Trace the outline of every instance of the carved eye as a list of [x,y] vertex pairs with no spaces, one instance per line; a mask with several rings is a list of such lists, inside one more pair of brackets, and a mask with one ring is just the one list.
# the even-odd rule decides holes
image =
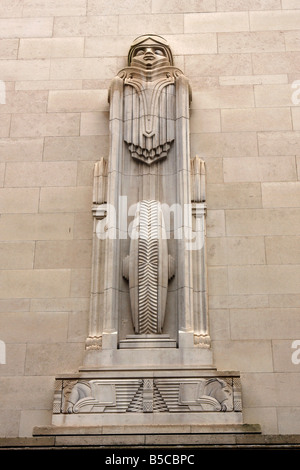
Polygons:
[[164,56],[164,52],[161,50],[155,50],[155,54],[157,55]]
[[142,50],[138,50],[135,55],[138,56],[140,56],[144,54],[144,51]]

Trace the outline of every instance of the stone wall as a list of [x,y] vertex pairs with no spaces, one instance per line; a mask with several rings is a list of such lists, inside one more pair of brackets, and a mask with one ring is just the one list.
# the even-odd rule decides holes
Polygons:
[[203,157],[207,166],[208,240],[208,281],[211,332],[216,367],[221,370],[241,371],[245,422],[260,423],[265,434],[300,434],[300,366],[292,362],[292,342],[300,338],[300,91],[300,32],[300,0],[148,0],[0,0],[0,213],[0,257],[0,339],[6,347],[6,364],[0,364],[0,437],[31,436],[33,426],[49,424],[52,410],[54,376],[77,372],[82,362],[87,328],[90,287],[92,223],[91,205],[94,162],[108,155],[108,113],[107,92],[110,81],[125,64],[128,48],[136,36],[146,33],[160,34],[168,40],[175,56],[175,64],[189,77],[193,91],[191,115],[191,154]]

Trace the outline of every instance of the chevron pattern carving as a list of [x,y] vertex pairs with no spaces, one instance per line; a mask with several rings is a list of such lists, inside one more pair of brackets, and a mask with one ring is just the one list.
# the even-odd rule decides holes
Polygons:
[[139,323],[139,334],[149,334],[158,332],[158,321],[157,317],[158,307],[158,265],[159,261],[158,236],[158,205],[156,201],[142,201],[140,205],[140,230],[138,264],[139,292],[138,297]]

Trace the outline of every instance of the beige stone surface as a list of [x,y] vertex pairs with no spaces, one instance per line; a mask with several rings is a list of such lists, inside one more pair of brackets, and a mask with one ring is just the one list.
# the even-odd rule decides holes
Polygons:
[[278,432],[281,434],[299,434],[300,432],[299,420],[300,414],[300,408],[297,406],[290,407],[286,406],[282,406],[277,409],[278,423]]
[[300,146],[300,132],[297,131],[293,132],[286,131],[288,132],[262,132],[258,133],[258,139],[259,155],[264,156],[276,155],[280,156],[285,155],[295,155],[299,154]]
[[207,261],[209,265],[235,265],[258,264],[265,264],[265,245],[263,237],[231,237],[226,239],[222,238],[208,238],[207,243]]
[[[78,365],[82,362],[83,358],[84,346],[77,343],[52,343],[50,344],[38,344],[31,344],[27,346],[27,350],[25,368],[25,375],[32,376],[52,376],[65,373],[76,373],[78,369]],[[37,356],[39,357],[39,362],[35,361]]]
[[300,130],[300,108],[294,108],[292,109],[292,113],[293,129],[296,130]]
[[2,376],[3,377],[10,376],[20,376],[24,375],[24,370],[26,354],[26,346],[25,341],[23,344],[21,343],[14,344],[10,343],[6,343],[6,364],[1,364],[1,380],[3,380]]
[[[96,136],[64,137],[45,137],[44,156],[44,160],[48,161],[71,160],[76,160],[80,161],[85,160],[93,160],[98,157],[108,157],[109,148],[108,147],[108,136],[100,136]],[[1,146],[0,151],[1,153]]]
[[35,213],[38,211],[39,199],[39,188],[0,188],[0,209],[2,214],[9,213],[7,214],[14,213],[18,214],[21,213]]
[[[219,370],[239,370],[241,373],[246,372],[273,372],[272,348],[271,341],[259,340],[255,341],[221,340],[219,341],[213,341],[214,359]],[[251,357],[251,361],[249,361],[249,357]]]
[[253,69],[255,74],[268,74],[299,73],[300,68],[299,61],[300,52],[275,52],[273,53],[267,52],[265,53],[253,53],[252,59],[253,61]]
[[16,59],[18,54],[18,39],[0,39],[0,55],[2,59]]
[[299,231],[299,222],[300,210],[297,208],[287,208],[283,209],[271,209],[257,210],[253,209],[243,210],[229,210],[225,213],[227,233],[229,236],[236,235],[252,236],[255,235],[298,235]]
[[300,6],[297,0],[282,0],[282,8],[285,9],[300,9]]
[[9,298],[14,297],[18,298],[45,297],[65,297],[69,294],[70,288],[70,270],[66,269],[46,270],[41,269],[31,270],[26,269],[22,270],[3,270],[0,274],[0,298]]
[[225,53],[223,54],[214,54],[192,55],[185,56],[185,71],[187,75],[193,79],[193,77],[202,76],[206,76],[210,77],[212,76],[252,75],[252,63],[250,54],[240,54],[236,53],[232,54]]
[[79,135],[80,113],[49,113],[47,114],[16,114],[12,116],[11,129],[11,137],[29,137],[52,136],[72,136]]
[[[6,161],[10,162],[15,161],[38,161],[42,160],[43,148],[43,138],[27,138],[23,139],[13,138],[8,138],[6,139],[1,139],[0,144],[0,161]],[[22,148],[22,154],[20,154],[20,148]]]
[[23,17],[25,18],[0,18],[0,24],[1,36],[2,38],[39,37],[51,37],[52,33],[53,23],[53,18],[49,17],[45,17],[35,18]]
[[185,15],[185,23],[184,21],[185,32],[193,33],[206,32],[247,31],[249,30],[248,13],[244,12],[228,12],[220,13],[208,13],[205,15],[199,15],[191,13],[192,14]]
[[241,207],[248,208],[255,208],[261,207],[261,189],[260,184],[254,183],[245,183],[241,184],[231,183],[225,184],[211,184],[207,185],[207,203],[209,208],[216,209],[220,209],[225,208],[225,209]]
[[244,408],[244,413],[243,413],[245,421],[250,424],[254,424],[260,422],[261,426],[262,434],[269,434],[274,435],[278,434],[278,428],[277,411],[276,407],[265,406],[267,407],[251,407]]
[[276,75],[272,74],[273,75],[258,75],[244,76],[240,75],[232,76],[223,76],[219,77],[219,82],[221,86],[244,85],[272,84],[278,84],[288,83],[288,78],[287,74],[280,74]]
[[300,195],[300,182],[285,182],[271,183],[267,182],[262,184],[262,197],[263,207],[299,207]]
[[277,10],[279,11],[270,11],[250,12],[250,29],[258,31],[277,30],[297,30],[298,28],[300,16],[300,12],[291,10],[283,11]]
[[252,32],[232,33],[218,33],[218,49],[219,53],[231,53],[276,52],[285,51],[285,37],[283,33],[279,31],[255,32],[257,31]]
[[111,16],[71,16],[61,17],[59,16],[54,18],[53,37],[76,37],[95,36],[99,36],[99,32],[101,31],[102,35],[106,35],[117,34],[118,30],[118,18],[113,15]]
[[51,188],[45,187],[41,188],[40,201],[40,212],[78,212],[85,211],[91,207],[92,189],[91,187],[55,187]]
[[33,263],[35,246],[34,242],[0,242],[0,247],[1,269],[33,269]]
[[44,269],[77,268],[89,268],[91,265],[91,242],[88,240],[73,240],[71,241],[39,241],[36,243],[34,264],[34,269]]
[[279,236],[275,237],[265,237],[267,264],[300,264],[300,237],[298,236],[291,237],[283,236]]
[[300,289],[299,283],[300,267],[299,265],[270,265],[266,266],[255,265],[251,266],[230,266],[228,269],[228,278],[229,292],[232,294],[251,294],[258,293],[262,294],[267,293],[274,294],[279,292],[284,293],[299,293]]
[[55,214],[51,213],[39,214],[27,214],[5,214],[1,216],[0,223],[0,239],[4,241],[25,240],[68,240],[73,238],[72,232],[74,223],[74,218],[73,214]]
[[[191,134],[191,154],[207,157],[249,157],[258,156],[257,139],[256,133],[252,132],[226,133],[211,133]],[[291,135],[290,145],[294,147],[295,145]],[[283,155],[286,153],[282,153],[279,155]]]
[[69,16],[86,15],[86,4],[85,0],[66,0],[62,3],[61,1],[57,0],[47,0],[46,3],[39,0],[24,0],[23,8],[22,12],[24,17],[29,16],[29,17],[50,16]]
[[291,84],[268,84],[264,85],[258,85],[254,87],[255,101],[257,107],[269,107],[276,108],[280,106],[286,107],[297,106],[293,103],[292,96],[294,91]]
[[48,112],[79,112],[108,111],[108,94],[106,90],[79,90],[73,91],[70,90],[66,91],[49,91]]
[[21,39],[19,48],[18,57],[21,59],[40,59],[56,57],[79,57],[83,56],[84,46],[84,37],[74,37],[72,38],[45,38]]
[[[194,109],[202,109],[237,108],[241,107],[246,108],[255,106],[254,105],[253,87],[243,87],[237,90],[237,88],[228,86],[229,87],[211,88],[204,88],[200,91],[193,92],[193,98],[191,106],[192,114]],[[190,117],[193,118],[193,113]]]
[[254,109],[222,109],[221,114],[221,124],[223,132],[243,131],[273,131],[292,130],[292,122],[290,110],[289,108],[256,108]]
[[5,438],[18,436],[19,430],[20,414],[20,410],[6,409],[2,410],[0,410],[0,419],[1,421],[0,436]]
[[285,157],[268,157],[230,158],[223,158],[224,178],[224,182],[244,182],[267,181],[293,181],[297,180],[297,170],[295,157],[291,156]]
[[48,425],[51,421],[51,411],[47,410],[25,410],[21,412],[19,430],[20,437],[32,437],[33,429],[36,425],[36,423],[40,423],[42,425]]
[[280,0],[216,0],[217,6],[217,10],[224,11],[229,11],[250,10],[274,10],[281,9],[281,5]]
[[[19,376],[13,377],[7,377],[0,382],[0,388],[2,399],[0,407],[1,410],[9,410],[12,414],[14,410],[20,410],[24,409],[31,410],[48,410],[53,397],[53,390],[54,382],[53,377],[24,377]],[[24,397],[26,397],[26,405],[24,402]]]
[[77,162],[19,162],[9,163],[6,164],[5,185],[7,187],[28,187],[32,188],[36,187],[55,186],[68,186],[76,184],[77,172]]

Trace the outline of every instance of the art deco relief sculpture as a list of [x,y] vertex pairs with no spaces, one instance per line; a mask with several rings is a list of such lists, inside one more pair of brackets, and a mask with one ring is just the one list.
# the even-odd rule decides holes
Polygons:
[[[112,81],[109,92],[110,114],[110,153],[108,161],[101,159],[95,169],[94,210],[95,219],[94,238],[94,267],[89,336],[87,342],[87,349],[106,348],[103,339],[114,333],[120,348],[133,343],[132,333],[138,335],[140,340],[150,340],[140,335],[164,335],[164,345],[172,347],[179,344],[179,333],[195,337],[192,343],[207,347],[209,343],[206,304],[205,238],[205,174],[204,163],[198,156],[191,159],[189,149],[189,107],[191,99],[191,89],[188,81],[180,69],[174,67],[172,52],[166,41],[158,36],[148,35],[137,38],[129,49],[128,66],[121,70]],[[121,304],[130,300],[132,328],[127,313],[121,313]],[[106,232],[105,238],[97,241],[99,223],[103,218]],[[142,342],[135,341],[135,346],[142,346]],[[126,323],[127,334],[122,326]],[[98,271],[101,263],[102,274]]]
[[83,364],[77,374],[56,379],[52,425],[57,426],[109,426],[117,432],[131,424],[137,433],[145,424],[159,434],[163,424],[168,425],[168,432],[172,432],[172,426],[214,424],[217,433],[219,425],[233,426],[234,432],[242,432],[242,411],[239,373],[233,372],[218,372],[214,366],[208,326],[205,247],[206,227],[205,163],[198,155],[190,156],[189,131],[189,111],[191,91],[187,78],[174,65],[170,48],[164,39],[158,36],[148,35],[136,38],[129,50],[128,64],[112,81],[109,91],[110,117],[110,155],[99,158],[94,170],[93,215],[94,222],[92,279],[88,334]]

